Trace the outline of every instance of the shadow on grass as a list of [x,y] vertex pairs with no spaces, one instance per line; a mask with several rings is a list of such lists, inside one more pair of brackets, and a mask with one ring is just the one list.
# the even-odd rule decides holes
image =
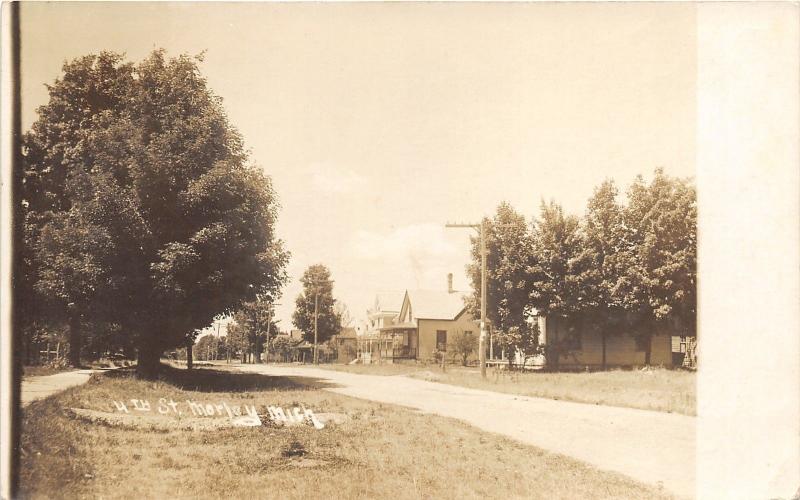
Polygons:
[[[181,390],[207,392],[242,392],[272,390],[294,391],[299,390],[313,390],[340,387],[339,385],[321,378],[294,376],[274,376],[262,374],[238,372],[226,369],[218,369],[202,367],[197,367],[190,370],[177,368],[162,363],[160,367],[158,379]],[[117,378],[136,378],[135,367],[111,370],[105,374],[106,377]]]

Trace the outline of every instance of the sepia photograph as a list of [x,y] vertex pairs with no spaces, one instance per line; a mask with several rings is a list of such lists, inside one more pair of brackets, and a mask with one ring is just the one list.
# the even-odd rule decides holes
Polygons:
[[[4,2],[4,176],[5,297],[3,361],[6,384],[3,498],[46,499],[280,498],[285,499],[589,499],[800,498],[797,380],[774,388],[773,407],[744,395],[763,392],[743,370],[761,366],[768,348],[784,353],[768,361],[798,377],[797,271],[782,275],[793,292],[739,310],[748,283],[724,284],[713,276],[751,274],[745,244],[711,244],[730,234],[713,203],[732,192],[745,205],[756,197],[733,189],[706,157],[728,163],[732,179],[750,178],[728,137],[725,154],[707,153],[727,99],[712,46],[767,68],[762,55],[797,43],[797,4],[787,3],[742,16],[732,8],[692,3],[226,2]],[[767,181],[783,187],[758,200],[787,200],[777,222],[793,247],[763,251],[797,262],[797,176],[775,168]],[[724,465],[739,456],[712,441],[724,431],[735,444],[739,428],[788,431],[792,439],[766,444],[739,464],[764,480],[754,482]],[[760,421],[713,400],[716,383],[699,381],[706,375],[725,381],[718,393],[759,411]],[[773,154],[796,159],[797,129],[783,129],[787,138]],[[761,36],[778,39],[750,54],[729,46]],[[761,112],[782,109],[796,120],[797,104],[763,98]],[[798,63],[796,49],[774,67]],[[699,283],[722,288],[701,295]],[[742,227],[757,223],[733,212]],[[719,350],[724,338],[738,354]],[[779,78],[769,69],[751,73]]]

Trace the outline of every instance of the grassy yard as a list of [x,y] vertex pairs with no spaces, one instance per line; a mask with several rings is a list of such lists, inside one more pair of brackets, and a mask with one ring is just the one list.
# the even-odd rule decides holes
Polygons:
[[[600,472],[572,459],[516,443],[508,439],[480,431],[454,420],[421,414],[403,408],[367,402],[319,390],[321,382],[311,379],[299,380],[202,368],[191,372],[170,368],[160,382],[137,381],[127,370],[94,376],[88,384],[37,402],[24,409],[21,468],[22,498],[279,498],[283,499],[420,498],[666,498],[664,493],[615,474]],[[66,407],[114,411],[113,401],[133,398],[157,401],[160,397],[201,402],[256,405],[261,410],[269,404],[287,407],[301,404],[316,411],[346,414],[350,419],[318,431],[306,426],[279,428],[267,426],[209,431],[171,429],[158,431],[102,425],[72,418]]]
[[512,372],[493,368],[489,369],[486,380],[481,379],[479,369],[448,366],[444,374],[438,366],[415,364],[381,365],[320,365],[325,368],[357,373],[381,375],[407,375],[415,378],[467,387],[528,396],[643,409],[692,415],[696,415],[696,373],[686,371],[661,369],[580,373]]

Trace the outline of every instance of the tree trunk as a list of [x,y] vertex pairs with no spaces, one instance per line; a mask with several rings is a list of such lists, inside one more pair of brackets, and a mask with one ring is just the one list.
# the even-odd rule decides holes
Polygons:
[[[69,323],[69,340],[70,344],[69,363],[72,366],[77,368],[80,367],[80,358],[82,342],[81,319],[79,313],[74,313],[70,316]],[[49,360],[49,351],[47,354]]]
[[645,353],[645,364],[646,366],[650,366],[651,362],[652,340],[652,338],[648,335],[646,339],[646,344],[647,342]]
[[192,369],[193,367],[193,344],[191,341],[187,340],[186,346],[187,352],[187,369]]
[[157,346],[152,345],[153,339],[142,339],[138,350],[137,369],[137,376],[142,379],[153,380],[157,378],[159,370],[160,352]]

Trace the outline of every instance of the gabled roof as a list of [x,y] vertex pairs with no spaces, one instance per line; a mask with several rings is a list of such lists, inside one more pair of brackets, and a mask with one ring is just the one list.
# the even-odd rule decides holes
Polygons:
[[464,299],[469,295],[465,292],[453,292],[433,290],[408,290],[407,295],[410,303],[412,316],[415,319],[430,319],[453,320],[464,310],[465,306]]

